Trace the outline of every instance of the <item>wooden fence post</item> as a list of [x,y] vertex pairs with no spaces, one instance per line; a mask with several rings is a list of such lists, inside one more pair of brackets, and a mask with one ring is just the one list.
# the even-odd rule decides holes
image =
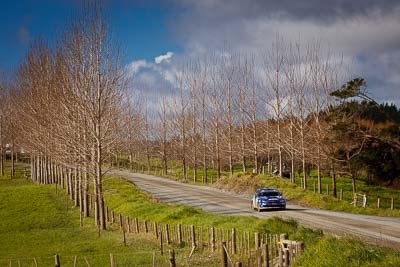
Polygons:
[[175,254],[173,249],[171,250],[169,250],[170,262],[170,267],[176,267]]
[[158,227],[157,222],[154,222],[154,233],[156,237],[157,240],[158,238]]
[[286,267],[287,262],[286,261],[286,252],[288,252],[288,250],[284,250],[284,246],[283,241],[288,239],[288,235],[286,234],[282,234],[280,235],[279,250],[279,266],[284,266],[283,263],[284,258],[285,260],[285,267]]
[[250,243],[251,245],[250,238],[250,232],[247,232],[247,254],[249,261],[251,257],[251,247]]
[[269,258],[268,241],[268,237],[266,241],[266,242],[263,247],[262,249],[263,257],[263,267],[269,267]]
[[191,225],[191,231],[192,247],[196,247],[196,241],[195,226],[193,225]]
[[221,259],[222,265],[224,267],[228,267],[228,261],[227,254],[225,249],[226,245],[226,243],[224,240],[222,243],[222,248],[221,250],[222,252],[221,257],[222,255]]
[[203,228],[201,225],[199,232],[199,240],[200,246],[199,246],[202,251],[204,246],[203,237]]
[[365,208],[367,205],[367,196],[365,193],[363,196],[363,207]]
[[260,267],[260,264],[261,260],[259,251],[260,243],[260,234],[257,232],[256,231],[254,237],[255,237],[254,241],[255,239],[255,252],[257,263],[257,267]]
[[210,242],[211,242],[210,246],[211,244],[211,252],[214,252],[215,250],[215,236],[214,227],[211,227],[210,232],[211,230],[210,236],[211,234],[210,240],[211,238]]
[[260,239],[259,241],[260,237],[260,234],[257,232],[255,232],[255,250],[257,251],[260,245]]
[[395,198],[391,197],[391,210],[395,209],[394,208],[394,199]]
[[115,263],[113,254],[110,254],[110,261],[111,267],[115,267]]
[[377,200],[377,208],[380,208],[380,198],[378,195]]
[[122,229],[123,235],[123,243],[125,247],[126,245],[126,238],[125,231],[126,230]]
[[236,254],[236,232],[234,228],[232,228],[231,233],[232,250],[232,253],[235,254]]
[[160,240],[160,250],[162,256],[163,254],[163,237],[162,232],[161,230],[159,234]]
[[166,241],[168,245],[170,244],[170,240],[169,225],[167,224],[165,225],[166,237]]
[[182,243],[182,233],[181,224],[179,224],[178,223],[177,228],[178,234],[177,232],[178,236],[178,244]]
[[140,232],[139,223],[137,218],[134,218],[136,230],[136,233],[139,233]]
[[284,251],[284,264],[285,262],[284,266],[286,267],[289,267],[290,264],[289,259],[289,251],[290,250],[286,249]]
[[278,267],[283,267],[283,254],[282,245],[279,245],[278,248]]
[[343,190],[341,187],[340,192],[340,200],[343,200]]
[[128,233],[131,233],[131,221],[130,217],[127,217],[127,226],[128,230],[127,228]]
[[121,230],[123,227],[123,219],[121,214],[119,214],[119,223]]
[[60,261],[59,256],[57,253],[55,256],[55,267],[60,267]]

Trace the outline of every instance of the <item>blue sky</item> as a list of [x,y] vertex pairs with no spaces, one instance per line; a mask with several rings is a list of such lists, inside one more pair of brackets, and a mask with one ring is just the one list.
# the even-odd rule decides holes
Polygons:
[[[0,11],[0,68],[6,70],[15,69],[28,49],[31,41],[40,36],[47,40],[53,40],[80,6],[79,1],[57,0],[20,0],[16,1],[2,1]],[[182,47],[173,39],[168,26],[178,9],[154,1],[150,3],[134,1],[110,1],[105,2],[107,16],[110,21],[110,28],[115,39],[121,46],[124,56],[124,65],[135,59],[145,59],[149,60],[168,51],[181,51]]]
[[[332,0],[328,1],[312,0],[184,0],[105,0],[105,5],[114,39],[121,44],[124,65],[140,72],[139,78],[151,87],[157,96],[159,92],[157,85],[167,83],[176,67],[177,58],[184,58],[190,56],[199,56],[217,51],[228,45],[232,50],[257,55],[267,54],[277,33],[287,41],[300,41],[304,44],[317,40],[334,54],[339,55],[348,63],[350,78],[363,77],[367,81],[369,93],[379,102],[393,102],[400,106],[400,0]],[[42,36],[46,40],[54,41],[57,34],[81,5],[82,0],[9,0],[0,2],[0,71],[14,71],[29,47],[29,43],[37,37]],[[155,58],[160,56],[163,60],[157,63]]]

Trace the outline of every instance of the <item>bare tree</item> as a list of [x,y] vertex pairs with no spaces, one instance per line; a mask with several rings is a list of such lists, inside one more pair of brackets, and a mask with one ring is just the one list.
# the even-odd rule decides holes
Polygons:
[[179,139],[180,155],[181,167],[183,175],[183,179],[186,181],[188,180],[187,165],[187,129],[189,125],[187,121],[188,119],[188,111],[190,102],[188,98],[188,92],[190,92],[185,85],[185,77],[188,70],[182,67],[182,71],[176,75],[176,79],[177,89],[178,90],[176,98],[174,100],[174,118],[175,116],[174,122],[179,132]]
[[169,140],[168,135],[170,124],[170,120],[169,115],[170,111],[168,108],[168,102],[166,96],[163,96],[161,100],[161,104],[159,112],[160,128],[160,142],[161,147],[160,151],[162,164],[162,174],[167,176],[168,172],[168,144]]
[[285,111],[285,105],[284,101],[286,98],[286,94],[283,83],[284,81],[283,65],[284,63],[284,50],[283,41],[278,39],[273,45],[271,53],[265,62],[266,66],[265,75],[266,75],[265,92],[266,97],[264,100],[270,109],[273,116],[274,122],[276,126],[276,132],[274,138],[275,142],[275,146],[277,150],[278,154],[278,171],[280,176],[282,176],[283,168],[283,146],[282,125],[282,121]]
[[0,83],[0,103],[2,103],[0,106],[0,175],[4,176],[4,162],[5,152],[4,148],[5,144],[5,114],[6,110],[5,109],[7,105],[6,103],[7,99],[7,90],[5,82],[1,78]]
[[222,106],[222,91],[220,90],[221,86],[220,74],[218,70],[218,59],[214,58],[212,63],[213,63],[212,69],[210,69],[211,73],[210,90],[210,119],[212,127],[213,135],[213,143],[214,157],[213,161],[216,166],[215,167],[218,180],[221,176],[221,128],[222,120],[221,122]]
[[[63,39],[63,50],[65,62],[69,75],[68,79],[69,83],[64,89],[69,89],[68,93],[74,96],[69,99],[76,103],[71,107],[64,107],[67,109],[76,108],[87,124],[84,130],[88,144],[83,146],[79,142],[72,147],[77,148],[82,159],[90,160],[88,167],[93,176],[95,199],[95,221],[100,223],[102,229],[106,229],[105,213],[102,184],[102,180],[105,172],[104,165],[107,156],[106,151],[112,151],[111,147],[115,144],[117,137],[116,131],[120,116],[122,94],[121,90],[124,85],[120,63],[119,53],[113,44],[107,29],[107,24],[103,16],[101,4],[92,2],[85,8],[81,17],[77,18],[76,22],[72,22]],[[70,117],[72,125],[77,125],[76,118]],[[71,139],[80,140],[73,135]],[[81,149],[85,149],[84,154]]]
[[201,125],[200,123],[201,130],[202,154],[203,176],[203,183],[207,183],[207,179],[208,177],[207,172],[208,150],[207,140],[208,134],[207,135],[208,129],[208,104],[207,106],[208,99],[207,97],[208,93],[207,80],[208,74],[207,61],[200,63],[200,68],[201,68],[199,72],[200,76],[199,83],[199,101],[201,116]]

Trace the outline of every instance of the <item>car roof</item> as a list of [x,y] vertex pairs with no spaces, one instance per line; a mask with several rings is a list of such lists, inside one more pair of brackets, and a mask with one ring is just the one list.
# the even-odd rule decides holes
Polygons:
[[273,188],[260,188],[255,191],[257,192],[272,191],[279,192],[277,189]]

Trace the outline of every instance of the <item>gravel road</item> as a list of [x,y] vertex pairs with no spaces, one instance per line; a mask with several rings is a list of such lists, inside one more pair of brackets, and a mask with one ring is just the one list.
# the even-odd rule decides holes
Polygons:
[[251,210],[250,205],[250,196],[246,198],[233,193],[223,191],[207,186],[200,186],[188,184],[150,175],[128,172],[130,171],[112,170],[111,174],[125,178],[137,186],[162,202],[183,204],[202,209],[206,211],[218,214],[227,215],[253,216],[261,218],[266,218],[277,216],[285,219],[292,218],[296,220],[302,225],[323,230],[324,232],[337,235],[352,235],[357,236],[369,242],[389,247],[392,247],[400,250],[400,218],[391,218],[374,216],[360,215],[307,208],[296,205],[287,204],[287,210],[283,211],[269,211],[259,212]]

